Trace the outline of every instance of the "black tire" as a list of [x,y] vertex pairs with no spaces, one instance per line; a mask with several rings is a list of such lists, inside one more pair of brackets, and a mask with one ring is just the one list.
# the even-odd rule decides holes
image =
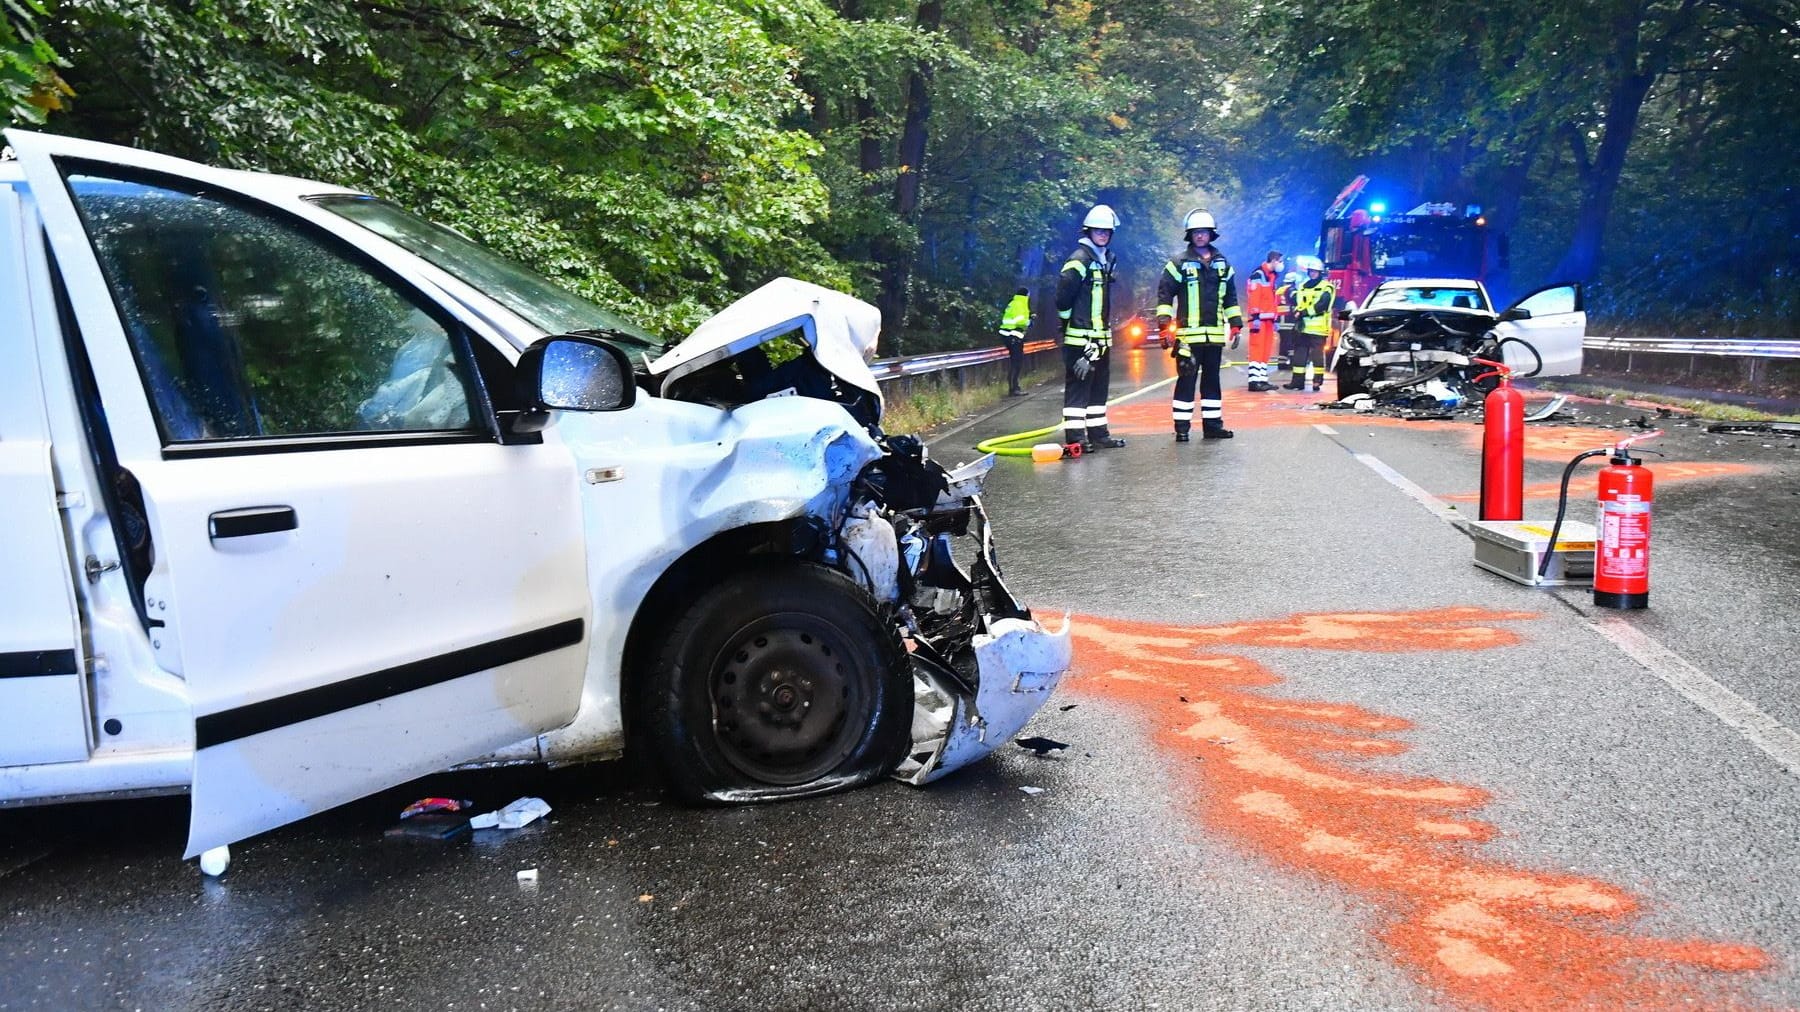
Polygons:
[[639,741],[650,750],[672,793],[690,802],[741,803],[812,796],[852,787],[886,775],[902,760],[910,743],[912,680],[904,648],[861,587],[834,570],[811,564],[794,563],[739,572],[701,595],[668,627],[654,654],[639,714]]

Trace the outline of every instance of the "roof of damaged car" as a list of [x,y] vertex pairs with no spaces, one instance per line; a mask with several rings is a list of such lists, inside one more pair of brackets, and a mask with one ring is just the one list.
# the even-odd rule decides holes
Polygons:
[[792,334],[804,340],[819,364],[843,381],[879,396],[880,388],[866,361],[874,354],[882,317],[877,307],[845,293],[789,277],[775,279],[732,303],[696,328],[688,338],[650,364],[649,372],[671,380],[779,337]]
[[[1358,312],[1401,310],[1439,311],[1493,315],[1491,300],[1480,282],[1469,279],[1391,279],[1378,285]],[[1472,296],[1481,305],[1458,305],[1453,302],[1442,303],[1413,301],[1408,298],[1409,292],[1444,291],[1456,293],[1456,297]]]

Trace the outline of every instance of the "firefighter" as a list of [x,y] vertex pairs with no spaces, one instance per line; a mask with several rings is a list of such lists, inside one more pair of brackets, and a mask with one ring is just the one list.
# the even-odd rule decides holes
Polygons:
[[1109,434],[1106,405],[1110,376],[1110,290],[1117,262],[1109,244],[1119,218],[1108,205],[1098,204],[1091,208],[1082,222],[1082,238],[1066,260],[1059,276],[1055,302],[1064,332],[1063,357],[1065,372],[1063,423],[1065,444],[1081,443],[1085,452],[1101,447],[1122,447],[1126,442]]
[[1020,381],[1025,356],[1024,349],[1025,336],[1032,321],[1028,288],[1020,287],[1004,309],[998,331],[1008,352],[1008,396],[1023,396]]
[[1157,315],[1165,334],[1173,326],[1178,377],[1174,390],[1172,408],[1176,442],[1188,442],[1194,408],[1195,384],[1198,377],[1203,440],[1232,438],[1235,433],[1224,427],[1220,367],[1228,330],[1232,347],[1236,347],[1243,321],[1238,302],[1234,272],[1223,254],[1211,245],[1219,236],[1214,217],[1207,209],[1193,209],[1183,220],[1183,234],[1189,244],[1166,263],[1159,281]]
[[[1299,325],[1291,361],[1293,376],[1286,389],[1305,390],[1310,375],[1312,391],[1317,392],[1322,389],[1326,368],[1325,347],[1331,332],[1333,314],[1337,306],[1335,287],[1327,277],[1321,259],[1311,256],[1296,257],[1298,266],[1305,272],[1307,278],[1294,289],[1292,302]],[[1316,363],[1316,377],[1312,372]]]
[[1248,390],[1252,392],[1266,392],[1276,388],[1267,380],[1277,352],[1277,326],[1287,289],[1283,276],[1284,256],[1279,250],[1270,250],[1261,264],[1251,272],[1246,281],[1246,300],[1249,312],[1248,326],[1250,331],[1247,356]]

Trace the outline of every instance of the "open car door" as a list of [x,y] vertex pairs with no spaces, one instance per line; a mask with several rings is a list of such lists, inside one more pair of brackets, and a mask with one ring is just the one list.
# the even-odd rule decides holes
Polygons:
[[7,386],[13,395],[0,399],[0,503],[6,504],[6,523],[0,526],[0,559],[5,559],[0,585],[0,767],[87,760],[92,740],[84,649],[74,588],[75,572],[70,562],[52,465],[51,443],[40,381],[32,311],[27,299],[23,220],[19,196],[12,186],[0,186],[0,315],[11,332],[0,340],[0,373],[16,379]]
[[[1542,364],[1536,376],[1578,375],[1582,370],[1586,320],[1579,283],[1563,283],[1538,289],[1519,300],[1501,314],[1501,321],[1492,331],[1496,338],[1514,337],[1529,343],[1537,351]],[[1522,375],[1529,373],[1539,363],[1524,349],[1510,343],[1502,348],[1505,361]],[[1529,316],[1513,318],[1521,310]]]
[[148,531],[148,551],[122,562],[157,666],[185,680],[195,721],[189,857],[567,724],[580,703],[591,614],[576,468],[553,429],[533,444],[505,445],[486,389],[512,377],[502,342],[410,266],[357,246],[361,231],[258,177],[94,142],[8,131],[33,193],[63,289],[70,359],[94,378],[87,423],[105,449],[90,447],[132,521]]

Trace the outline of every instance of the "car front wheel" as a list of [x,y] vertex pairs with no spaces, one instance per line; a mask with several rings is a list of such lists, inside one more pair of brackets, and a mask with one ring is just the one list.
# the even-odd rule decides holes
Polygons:
[[897,636],[858,584],[823,566],[794,563],[736,573],[698,597],[667,629],[655,656],[641,714],[643,736],[674,793],[686,800],[731,803],[809,796],[854,786],[885,775],[900,761],[909,743],[912,702],[911,670]]

